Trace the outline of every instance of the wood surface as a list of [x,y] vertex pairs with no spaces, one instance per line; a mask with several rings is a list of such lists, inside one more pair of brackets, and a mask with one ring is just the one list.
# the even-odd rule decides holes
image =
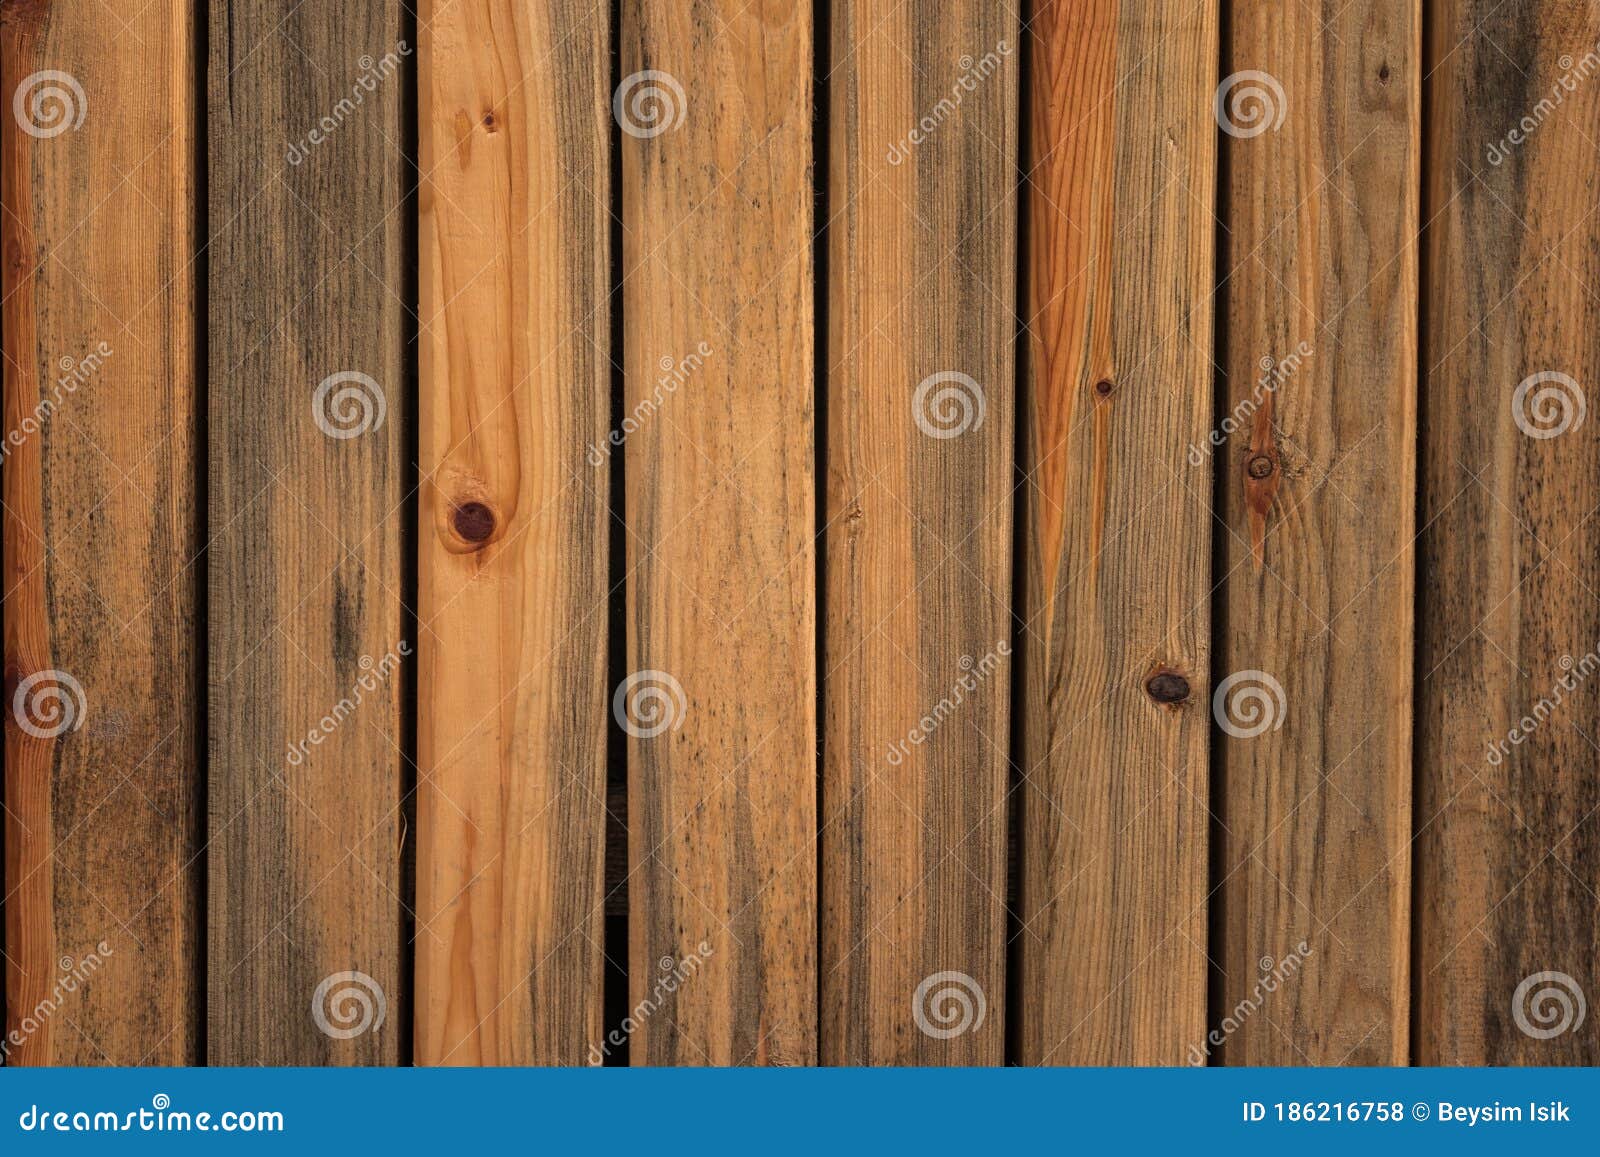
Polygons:
[[794,0],[433,0],[341,5],[212,0],[129,6],[0,0],[0,320],[6,696],[0,844],[6,1064],[1347,1064],[1600,1064],[1600,581],[1600,422],[1587,413],[1600,371],[1600,10],[1582,0],[1191,0],[1185,3]]
[[[646,412],[625,445],[627,548],[627,681],[617,715],[629,721],[630,1007],[652,1001],[630,1043],[632,1064],[808,1064],[817,1061],[817,783],[812,195],[812,5],[792,0],[713,0],[690,8],[671,0],[625,0],[621,8],[624,359],[628,413]],[[652,409],[664,363],[675,365],[702,347],[710,351],[687,381]],[[654,1000],[660,979],[694,955],[702,960],[688,980]]]
[[609,34],[606,9],[578,0],[526,6],[498,0],[430,0],[421,6],[421,373],[420,631],[416,1056],[417,1064],[584,1064],[601,1034],[605,800],[609,356]]
[[1081,4],[1041,0],[1032,13],[1026,229],[1022,508],[1019,765],[1023,777],[1018,1012],[1019,1061],[1028,1064],[1177,1064],[1203,1035],[1206,995],[1211,518],[1210,474],[1187,465],[1187,448],[1204,437],[1213,412],[1213,274],[1216,125],[1210,113],[1218,50],[1218,5]]
[[[401,111],[407,100],[401,4],[395,0],[353,6],[272,4],[261,0],[212,0],[209,23],[209,638],[208,1060],[221,1064],[395,1063],[401,1056],[407,994],[402,988],[403,738],[400,694],[414,660],[402,631],[405,440],[411,422],[402,321],[408,297],[402,242],[409,202]],[[390,57],[403,67],[381,76]]]
[[1269,0],[1234,3],[1223,67],[1224,238],[1219,268],[1225,302],[1226,434],[1201,454],[1221,475],[1220,557],[1225,608],[1218,625],[1213,685],[1234,677],[1216,711],[1219,840],[1217,1005],[1211,1028],[1237,1020],[1218,1056],[1229,1064],[1403,1065],[1408,1059],[1417,323],[1422,4],[1372,0],[1329,6],[1322,25]]
[[102,9],[6,1],[0,4],[0,65],[6,104],[0,127],[0,233],[4,350],[5,875],[6,1063],[66,1065],[194,1064],[200,1041],[199,683],[196,605],[201,516],[197,502],[198,374],[195,313],[197,107],[192,7],[185,3],[148,6],[112,21]]
[[[1428,57],[1432,88],[1428,149],[1421,569],[1428,587],[1419,602],[1417,872],[1417,1064],[1600,1064],[1600,1018],[1596,1017],[1600,870],[1600,756],[1595,729],[1600,685],[1593,677],[1600,618],[1593,563],[1599,549],[1600,427],[1592,413],[1600,370],[1600,306],[1594,294],[1600,226],[1593,213],[1600,166],[1593,139],[1600,94],[1592,79],[1600,16],[1591,5],[1551,1],[1502,6],[1475,0],[1448,0],[1433,7]],[[1546,379],[1517,401],[1521,383],[1554,372],[1574,385]],[[1586,990],[1587,1016],[1575,1025],[1576,995]],[[1563,995],[1574,1013],[1559,1033]]]
[[821,998],[822,1059],[829,1064],[999,1064],[1004,1062],[1014,434],[1018,18],[1005,4],[914,2],[892,10],[850,0],[832,11],[828,262],[828,397]]

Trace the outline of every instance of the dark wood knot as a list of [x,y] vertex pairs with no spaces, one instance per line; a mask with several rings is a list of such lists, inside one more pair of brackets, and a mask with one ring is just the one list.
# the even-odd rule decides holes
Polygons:
[[1176,704],[1184,702],[1190,697],[1191,691],[1189,680],[1183,675],[1175,671],[1161,670],[1150,676],[1145,686],[1148,695],[1159,704]]
[[452,520],[455,531],[463,541],[478,544],[486,543],[492,536],[496,526],[496,520],[493,511],[484,503],[474,501],[457,505],[453,512]]

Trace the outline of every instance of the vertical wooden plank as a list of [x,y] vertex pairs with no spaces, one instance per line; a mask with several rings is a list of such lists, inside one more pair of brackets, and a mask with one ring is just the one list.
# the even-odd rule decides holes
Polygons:
[[1317,21],[1269,0],[1235,2],[1217,108],[1230,177],[1225,197],[1227,429],[1191,454],[1196,479],[1208,460],[1222,473],[1226,523],[1222,546],[1226,608],[1216,661],[1221,840],[1220,1014],[1226,1022],[1197,1054],[1241,1064],[1405,1064],[1408,1058],[1414,560],[1421,4],[1376,0],[1331,4]]
[[[816,1060],[816,733],[811,126],[812,5],[794,0],[712,0],[689,7],[672,0],[626,0],[622,7],[622,80],[613,105],[623,128],[625,361],[628,411],[641,417],[625,445],[628,539],[628,680],[615,690],[616,710],[630,736],[630,1004],[652,1003],[630,1042],[636,1064],[805,1064]],[[699,958],[691,977],[663,993],[663,961],[684,962]],[[699,358],[684,383],[665,391],[658,382],[670,376],[692,355]]]
[[[1600,165],[1592,137],[1600,109],[1600,13],[1593,5],[1555,0],[1501,6],[1485,0],[1442,0],[1432,12],[1426,314],[1422,574],[1442,577],[1420,602],[1417,968],[1417,1062],[1443,1065],[1600,1064],[1596,1009],[1600,977],[1595,898],[1600,889],[1600,754],[1593,725],[1600,707],[1596,652],[1600,629],[1593,563],[1600,550],[1600,426],[1590,413],[1600,370],[1600,225],[1593,212]],[[1578,993],[1586,993],[1587,1017],[1576,1024]]]
[[5,757],[6,1062],[13,1064],[186,1064],[199,1060],[198,673],[195,646],[199,512],[197,504],[197,377],[194,305],[196,113],[193,6],[179,2],[130,11],[3,0],[0,4],[0,60],[6,102],[0,128],[0,233],[4,347]]
[[606,431],[609,409],[609,13],[586,0],[522,6],[498,0],[427,0],[419,10],[421,114],[421,382],[420,633],[416,1062],[423,1064],[581,1064],[601,1035],[605,810],[607,511]]
[[401,685],[410,650],[401,633],[402,433],[410,422],[403,359],[403,75],[412,49],[403,43],[399,0],[352,6],[285,6],[260,0],[212,0],[209,73],[210,355],[210,649],[209,1052],[212,1063],[393,1063],[398,1059],[401,1016]]
[[913,2],[893,9],[846,0],[832,14],[829,324],[823,870],[822,1057],[831,1064],[998,1064],[1004,1061],[1011,568],[1013,481],[1018,15],[1006,4]]
[[1207,793],[1210,531],[1209,474],[1186,465],[1187,447],[1203,439],[1212,413],[1212,304],[1216,127],[1210,113],[1217,63],[1218,5],[1088,4],[1041,0],[1034,9],[1028,198],[1027,365],[1021,444],[1025,458],[1021,761],[1023,810],[1020,1051],[1024,1064],[1175,1064],[1202,1034],[1206,996]]

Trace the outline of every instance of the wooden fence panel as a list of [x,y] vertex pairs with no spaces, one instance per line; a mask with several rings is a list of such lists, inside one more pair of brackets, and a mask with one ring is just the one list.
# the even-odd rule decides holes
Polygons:
[[6,102],[0,133],[0,244],[3,248],[5,625],[5,871],[7,1038],[0,1050],[9,1064],[187,1064],[199,1060],[199,684],[196,606],[200,520],[197,497],[198,373],[195,330],[196,166],[195,42],[188,4],[152,5],[113,20],[98,6],[0,4],[0,65]]
[[828,478],[824,674],[822,1047],[825,1062],[840,1064],[997,1064],[1004,1063],[1014,398],[1018,20],[1008,5],[963,2],[905,4],[887,15],[875,4],[843,3],[833,13],[828,310]]
[[659,991],[663,977],[693,968],[632,1035],[633,1063],[810,1064],[816,1062],[816,729],[811,128],[812,6],[795,0],[715,0],[688,8],[672,0],[626,0],[622,7],[622,73],[614,107],[623,131],[623,300],[627,411],[644,416],[625,444],[628,544],[628,675],[615,691],[614,707],[629,737],[630,1003],[636,1006]]
[[[1238,1020],[1221,1053],[1230,1064],[1404,1064],[1408,1056],[1412,637],[1414,565],[1421,3],[1367,0],[1342,5],[1324,27],[1271,0],[1238,0],[1216,105],[1229,172],[1220,274],[1225,301],[1226,430],[1190,457],[1196,466],[1214,460],[1226,494],[1221,549],[1226,610],[1219,625],[1213,709],[1219,734],[1218,1017]],[[1236,1017],[1233,1011],[1259,998],[1264,984],[1280,992],[1262,1014]]]
[[[1600,303],[1592,289],[1600,269],[1600,223],[1593,213],[1600,163],[1592,138],[1600,109],[1599,11],[1558,0],[1500,6],[1486,0],[1447,0],[1434,6],[1428,57],[1434,80],[1430,120],[1421,566],[1427,593],[1419,602],[1417,871],[1417,1063],[1451,1065],[1600,1064],[1594,1008],[1581,1026],[1574,1024],[1578,994],[1596,995],[1595,893],[1600,892],[1600,750],[1594,730],[1600,699],[1596,670],[1600,622],[1593,563],[1600,550],[1600,422],[1586,420],[1586,394],[1600,378]],[[1559,997],[1573,1012],[1559,1033]]]
[[430,0],[421,7],[421,366],[420,634],[416,1059],[419,1064],[581,1064],[601,1035],[605,797],[609,357],[608,13],[585,0],[511,9],[493,0]]
[[1347,0],[1313,14],[1272,0],[908,0],[591,0],[79,5],[0,0],[0,202],[5,709],[0,856],[6,1064],[648,1064],[1598,1064],[1595,912],[1600,886],[1600,427],[1586,412],[1599,362],[1600,12],[1578,0]]
[[1034,12],[1029,146],[1022,456],[1024,468],[1020,761],[1022,787],[1020,1061],[1031,1064],[1178,1064],[1204,1031],[1206,989],[1211,498],[1209,476],[1184,460],[1213,422],[1212,303],[1216,126],[1211,114],[1218,45],[1218,5],[1086,4],[1041,0]]
[[406,992],[401,989],[402,686],[412,650],[402,634],[403,433],[410,425],[401,321],[407,292],[403,255],[405,144],[401,117],[406,59],[399,0],[349,6],[213,0],[210,16],[209,107],[210,294],[209,547],[209,1055],[213,1063],[393,1063],[400,1057]]

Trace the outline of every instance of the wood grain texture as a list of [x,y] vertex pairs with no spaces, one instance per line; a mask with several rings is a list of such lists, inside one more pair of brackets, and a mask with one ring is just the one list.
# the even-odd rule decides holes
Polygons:
[[194,255],[196,125],[191,4],[152,4],[115,21],[99,8],[4,1],[0,6],[0,61],[6,105],[0,125],[0,245],[3,249],[4,470],[6,1062],[13,1064],[193,1064],[199,1059],[199,689],[195,627],[199,538]]
[[832,12],[828,395],[822,972],[822,1059],[832,1064],[998,1064],[1004,1061],[1007,829],[1014,428],[1018,20],[1014,9],[986,2],[910,3],[892,11],[850,0]]
[[[1600,15],[1592,5],[1557,0],[1502,6],[1476,0],[1447,0],[1434,6],[1428,63],[1433,72],[1429,144],[1422,568],[1430,584],[1419,604],[1418,724],[1417,1063],[1450,1065],[1600,1064],[1600,1021],[1595,1010],[1600,951],[1595,895],[1600,889],[1600,768],[1595,722],[1600,703],[1595,654],[1600,632],[1594,561],[1600,549],[1600,426],[1592,414],[1600,371],[1600,224],[1593,214],[1600,167],[1592,136],[1599,115]],[[1521,1028],[1555,1028],[1557,1005],[1535,995],[1552,985],[1537,980],[1518,998],[1523,981],[1542,973],[1563,973],[1587,993],[1588,1015],[1580,1027],[1540,1039]],[[1518,399],[1520,383],[1555,372],[1574,384],[1546,378]],[[1586,391],[1587,422],[1575,405]]]
[[430,0],[419,9],[421,113],[421,381],[420,630],[416,1059],[419,1064],[582,1064],[601,1035],[605,800],[609,327],[608,21],[606,9],[581,0],[528,5],[500,0]]
[[[227,1064],[395,1063],[400,1056],[402,787],[400,694],[410,650],[402,636],[403,432],[409,424],[401,319],[405,301],[402,103],[407,55],[398,0],[353,6],[284,6],[260,0],[211,0],[209,73],[210,355],[209,464],[209,1060]],[[364,1032],[353,1001],[359,989],[375,1007]],[[386,1018],[377,1024],[375,988],[383,994]]]
[[1020,954],[1020,1060],[1030,1064],[1177,1064],[1202,1033],[1206,999],[1210,480],[1184,462],[1188,446],[1203,438],[1212,414],[1212,299],[1216,125],[1211,116],[1219,34],[1217,4],[1165,6],[1040,1],[1032,15],[1025,387],[1022,412],[1024,468],[1020,761],[1024,777]]
[[1329,1],[1317,21],[1268,0],[1234,4],[1222,109],[1227,161],[1221,270],[1226,317],[1227,431],[1190,458],[1220,470],[1226,499],[1222,551],[1226,612],[1219,627],[1214,680],[1236,679],[1214,708],[1219,725],[1220,911],[1218,1031],[1228,1064],[1405,1065],[1409,1055],[1410,884],[1418,244],[1420,196],[1421,4],[1388,0]]
[[[671,0],[626,0],[622,6],[623,292],[628,410],[646,415],[626,442],[628,683],[619,711],[629,729],[630,1004],[653,1003],[630,1040],[633,1064],[804,1064],[816,1061],[816,735],[811,124],[812,5],[788,0],[710,0],[690,8]],[[663,368],[704,350],[684,384],[662,391]],[[703,960],[675,991],[662,992],[661,979],[693,957]]]

